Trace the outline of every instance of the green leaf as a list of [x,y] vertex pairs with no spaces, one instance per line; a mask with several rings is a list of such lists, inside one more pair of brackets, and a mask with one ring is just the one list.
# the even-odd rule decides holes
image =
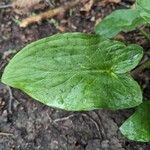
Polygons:
[[120,130],[124,136],[126,136],[128,139],[136,141],[146,142],[150,142],[150,101],[146,101],[144,102],[140,105],[135,113],[128,119],[123,124],[120,128]]
[[6,68],[2,77],[2,82],[14,87],[22,90],[35,99],[49,106],[57,107],[62,109],[78,111],[81,110],[89,110],[101,108],[106,108],[117,109],[133,107],[139,105],[142,101],[142,94],[139,85],[125,72],[128,72],[136,66],[141,59],[143,54],[141,46],[133,45],[125,46],[123,43],[115,41],[105,40],[99,36],[80,33],[66,33],[52,36],[32,43],[21,50],[10,62]]
[[123,31],[123,32],[127,32],[132,30],[139,26],[143,25],[141,24],[146,24],[145,20],[141,18],[138,11],[130,9],[124,9],[120,10],[117,10],[113,12],[109,15],[104,18],[101,22],[99,22],[95,29],[95,32],[100,35],[107,38],[111,38],[115,36],[120,32]]
[[136,5],[137,3],[137,9],[140,13],[140,16],[146,20],[146,23],[147,21],[150,25],[150,0],[137,0],[136,3],[137,1]]

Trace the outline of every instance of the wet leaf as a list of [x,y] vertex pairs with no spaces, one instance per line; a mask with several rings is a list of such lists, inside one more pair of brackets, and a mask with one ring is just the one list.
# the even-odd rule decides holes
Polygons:
[[128,139],[136,141],[146,142],[150,142],[150,101],[146,101],[144,102],[139,106],[138,107],[137,111],[128,119],[123,124],[120,128],[121,131],[123,135],[127,137]]
[[11,86],[22,90],[35,99],[49,106],[55,107],[63,109],[76,111],[83,110],[89,110],[103,108],[119,109],[133,107],[139,105],[142,101],[142,94],[139,85],[127,73],[137,65],[143,54],[141,46],[133,45],[125,46],[123,43],[115,41],[106,40],[97,35],[93,35],[80,33],[66,33],[64,34],[60,34],[39,40],[28,45],[19,52],[10,62],[4,71],[2,78],[2,82]]

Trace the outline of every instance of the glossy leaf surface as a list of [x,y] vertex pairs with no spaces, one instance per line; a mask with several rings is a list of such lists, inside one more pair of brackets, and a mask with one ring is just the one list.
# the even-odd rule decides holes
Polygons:
[[133,45],[125,46],[123,43],[115,41],[105,40],[99,36],[80,33],[67,33],[65,34],[58,34],[32,43],[24,48],[13,58],[5,69],[2,78],[2,82],[11,86],[22,90],[35,99],[49,106],[55,107],[67,110],[72,110],[76,111],[83,110],[89,110],[103,108],[119,109],[133,107],[139,105],[142,101],[142,94],[139,85],[127,73],[137,65],[141,59],[143,54],[141,46]]
[[120,32],[122,31],[125,32],[130,31],[143,24],[147,24],[146,23],[143,18],[141,18],[138,11],[130,9],[123,9],[121,10],[117,10],[113,12],[109,15],[104,18],[101,22],[99,22],[95,29],[96,34],[98,34],[102,36],[107,38],[111,38],[115,36]]
[[123,135],[127,137],[128,139],[137,141],[146,142],[150,142],[150,101],[146,101],[144,102],[139,106],[138,107],[137,111],[128,119],[126,121],[120,128],[121,131]]

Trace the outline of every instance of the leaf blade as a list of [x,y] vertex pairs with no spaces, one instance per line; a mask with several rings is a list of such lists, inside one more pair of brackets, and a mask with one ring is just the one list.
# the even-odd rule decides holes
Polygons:
[[[142,96],[140,88],[136,82],[130,77],[124,73],[129,71],[137,65],[143,55],[141,47],[133,45],[126,47],[122,42],[113,42],[109,40],[106,40],[96,35],[90,35],[78,33],[67,33],[46,38],[28,45],[13,58],[6,68],[2,77],[2,82],[16,88],[18,88],[24,91],[32,97],[47,105],[68,110],[88,110],[100,108],[107,108],[116,109],[133,107],[141,103],[142,99]],[[104,87],[108,88],[110,90],[106,90]]]
[[123,31],[123,32],[127,32],[135,29],[135,28],[144,24],[146,24],[146,22],[140,16],[137,10],[127,9],[120,9],[122,10],[117,10],[113,12],[109,15],[105,17],[102,21],[97,24],[95,28],[95,33],[107,38],[111,38],[115,36],[120,32]]
[[150,140],[150,114],[149,116],[150,112],[150,101],[146,101],[144,102],[139,106],[138,107],[135,113],[126,120],[120,128],[121,133],[126,137],[131,140],[143,142],[149,142]]
[[150,1],[148,0],[137,0],[136,3],[137,10],[139,11],[141,17],[144,18],[145,21],[150,24]]

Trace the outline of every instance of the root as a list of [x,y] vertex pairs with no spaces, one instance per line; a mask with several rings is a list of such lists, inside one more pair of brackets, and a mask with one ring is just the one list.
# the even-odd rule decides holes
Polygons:
[[10,133],[0,132],[0,136],[15,136],[11,133]]
[[100,138],[102,138],[102,137],[99,125],[98,125],[97,121],[92,118],[89,114],[84,113],[80,114],[84,117],[85,117],[91,120],[91,121],[95,126],[98,132]]
[[67,120],[75,116],[75,114],[72,114],[66,117],[60,118],[53,120],[54,124],[55,123]]
[[8,86],[7,87],[9,94],[9,98],[8,111],[11,115],[12,113],[12,103],[13,97],[11,88]]

